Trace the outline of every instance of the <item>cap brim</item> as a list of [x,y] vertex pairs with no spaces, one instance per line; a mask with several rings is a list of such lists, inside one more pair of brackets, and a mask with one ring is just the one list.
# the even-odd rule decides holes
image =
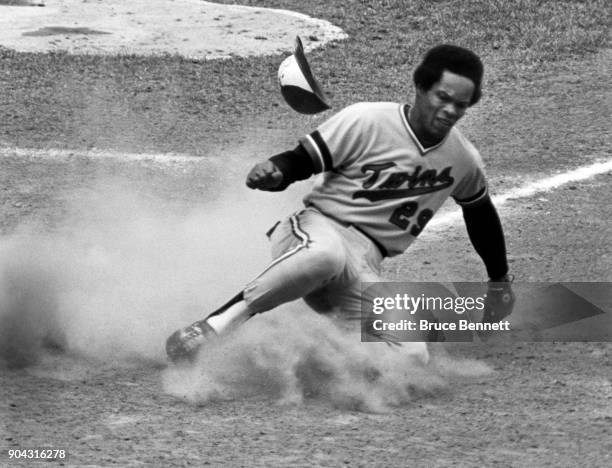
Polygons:
[[298,65],[304,77],[314,93],[319,99],[326,109],[330,108],[326,101],[325,95],[314,76],[306,58],[302,42],[299,36],[296,35],[294,55]]
[[323,92],[312,72],[306,58],[300,36],[296,37],[294,53],[286,58],[281,64],[279,68],[279,78],[282,95],[291,108],[300,113],[309,114],[315,114],[331,108],[327,101]]

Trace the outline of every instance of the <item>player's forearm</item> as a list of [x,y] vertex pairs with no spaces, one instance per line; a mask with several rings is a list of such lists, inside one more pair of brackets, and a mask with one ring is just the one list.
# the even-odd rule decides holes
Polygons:
[[314,165],[310,156],[302,146],[298,145],[294,150],[288,151],[275,155],[268,159],[257,164],[252,168],[247,176],[246,184],[249,188],[254,189],[268,191],[281,191],[285,189],[293,182],[309,178],[315,172]]
[[499,216],[489,196],[476,206],[467,206],[463,207],[463,214],[469,237],[476,251],[482,259],[485,265],[490,278],[496,280],[504,277],[508,272],[508,267],[506,253],[506,248],[503,230]]
[[292,150],[281,153],[269,158],[283,175],[282,185],[278,187],[277,190],[282,190],[294,182],[307,179],[315,173],[314,165],[311,158],[301,144]]

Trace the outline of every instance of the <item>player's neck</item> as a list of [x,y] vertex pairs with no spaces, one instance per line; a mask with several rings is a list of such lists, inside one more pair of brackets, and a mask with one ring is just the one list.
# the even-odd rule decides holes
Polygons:
[[441,142],[445,137],[438,137],[430,135],[424,128],[415,112],[413,107],[406,105],[405,110],[406,118],[414,134],[423,148],[429,148],[434,146]]

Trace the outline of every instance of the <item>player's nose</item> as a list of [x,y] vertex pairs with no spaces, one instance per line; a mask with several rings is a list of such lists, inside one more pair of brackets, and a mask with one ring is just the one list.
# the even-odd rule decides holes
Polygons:
[[452,120],[456,120],[460,115],[459,111],[454,103],[447,103],[442,109],[443,114],[446,119]]

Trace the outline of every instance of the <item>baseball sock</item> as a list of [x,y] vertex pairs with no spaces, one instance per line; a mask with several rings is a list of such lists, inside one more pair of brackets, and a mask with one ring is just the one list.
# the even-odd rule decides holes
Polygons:
[[217,334],[221,335],[237,327],[254,315],[253,313],[243,298],[243,293],[241,292],[227,303],[223,306],[211,314],[205,321],[214,329]]
[[219,336],[237,327],[250,318],[253,314],[245,301],[240,301],[230,307],[220,314],[209,317],[206,321],[215,331]]

